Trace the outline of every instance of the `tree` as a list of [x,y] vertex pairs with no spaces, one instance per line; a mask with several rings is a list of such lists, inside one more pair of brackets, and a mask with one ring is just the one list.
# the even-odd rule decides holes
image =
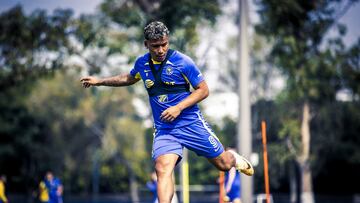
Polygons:
[[0,15],[0,28],[3,32],[0,33],[0,38],[1,56],[0,54],[1,76],[0,89],[3,91],[10,87],[24,83],[35,79],[39,76],[50,72],[60,67],[62,61],[68,45],[68,31],[72,18],[72,10],[56,10],[53,15],[48,16],[45,11],[41,10],[34,11],[31,15],[26,16],[20,6],[16,6]]
[[[143,151],[133,157],[131,153],[135,145],[142,145],[144,132],[140,124],[140,118],[135,115],[131,102],[133,89],[127,88],[80,91],[80,85],[75,75],[79,75],[78,70],[68,70],[64,64],[70,55],[74,54],[82,57],[89,66],[83,69],[91,74],[102,74],[108,58],[115,55],[127,56],[124,65],[132,64],[143,47],[142,27],[151,19],[163,20],[171,30],[175,47],[188,50],[198,42],[196,28],[203,23],[214,23],[219,12],[218,2],[214,0],[208,1],[115,1],[107,0],[102,5],[100,14],[82,16],[78,19],[73,19],[71,10],[56,10],[51,16],[42,10],[36,10],[29,15],[25,14],[19,5],[0,15],[0,29],[6,31],[0,33],[0,95],[2,99],[0,103],[1,138],[0,151],[0,163],[11,176],[18,181],[17,185],[30,185],[40,177],[38,173],[49,168],[56,168],[55,172],[64,171],[63,175],[64,181],[71,183],[72,188],[64,188],[72,192],[89,191],[91,169],[90,165],[94,158],[93,152],[101,155],[107,151],[101,149],[99,153],[99,145],[112,137],[119,141],[116,153],[101,157],[100,162],[105,163],[101,167],[102,180],[100,186],[106,185],[102,182],[108,180],[106,169],[110,165],[116,168],[121,164],[127,165],[127,171],[115,169],[118,180],[129,178],[132,186],[135,180],[145,178],[139,169],[145,164]],[[104,50],[105,54],[98,58],[99,53],[84,56],[88,50]],[[136,139],[133,131],[124,129],[130,126],[139,130]],[[110,192],[117,191],[113,187],[104,189]],[[123,145],[122,140],[128,140],[129,145]],[[29,190],[23,186],[20,191]],[[135,187],[131,187],[133,195]],[[62,81],[72,81],[67,84]],[[78,146],[83,146],[81,152]],[[128,185],[122,185],[126,190]],[[139,163],[135,163],[135,157]]]
[[220,14],[220,9],[218,0],[196,1],[187,0],[181,1],[175,1],[167,0],[163,1],[157,0],[132,0],[134,1],[126,0],[122,1],[110,0],[105,0],[101,5],[101,10],[105,15],[109,16],[112,21],[116,23],[122,28],[133,28],[131,40],[143,41],[142,29],[147,23],[153,20],[159,20],[164,22],[169,27],[173,41],[173,45],[177,48],[183,51],[190,51],[192,46],[198,43],[197,26],[206,22],[210,22],[212,24],[216,21],[216,17]]
[[71,10],[56,10],[52,15],[48,15],[45,11],[41,10],[34,11],[29,15],[25,15],[20,5],[16,6],[0,14],[0,61],[0,95],[1,99],[0,106],[1,111],[0,116],[1,125],[0,164],[7,167],[1,168],[9,175],[9,179],[16,187],[21,192],[26,192],[30,193],[30,188],[25,186],[31,185],[37,178],[37,166],[45,170],[46,164],[50,157],[48,149],[41,148],[46,142],[44,136],[49,130],[47,126],[26,108],[27,97],[35,82],[39,77],[50,76],[54,70],[60,68],[62,61],[67,49],[68,43],[68,31],[72,18],[72,14]]
[[[286,93],[283,94],[285,101],[296,101],[296,105],[301,106],[301,110],[293,106],[294,110],[293,114],[288,114],[288,119],[284,122],[283,135],[289,136],[289,150],[295,155],[297,163],[300,169],[301,178],[302,194],[301,198],[303,202],[314,202],[313,196],[310,152],[311,134],[310,123],[312,119],[312,115],[316,110],[318,105],[325,101],[334,100],[337,91],[341,88],[340,76],[337,70],[341,69],[341,65],[344,60],[334,50],[330,45],[325,43],[326,35],[328,31],[333,25],[337,24],[338,18],[342,16],[354,1],[350,0],[345,2],[333,1],[287,1],[282,2],[271,0],[263,0],[258,2],[261,21],[255,30],[273,40],[273,46],[269,61],[281,69],[284,74],[288,77]],[[340,36],[345,33],[340,28]]]
[[146,174],[150,174],[150,171],[145,170],[144,160],[151,158],[147,154],[145,150],[145,130],[141,123],[130,118],[121,118],[117,119],[110,120],[108,124],[105,132],[103,150],[111,160],[115,158],[117,162],[121,164],[125,168],[126,168],[129,175],[129,183],[132,201],[139,201],[138,187],[136,179],[139,177],[145,178]]

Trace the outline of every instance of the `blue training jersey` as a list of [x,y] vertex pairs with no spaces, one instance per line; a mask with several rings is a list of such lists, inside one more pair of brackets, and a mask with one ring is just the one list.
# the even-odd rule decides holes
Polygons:
[[62,203],[61,196],[60,197],[57,193],[58,189],[62,184],[61,181],[57,178],[55,178],[51,181],[45,180],[45,184],[48,190],[49,194],[49,203]]
[[[179,116],[172,122],[163,122],[160,118],[162,112],[171,106],[175,106],[191,94],[191,92],[181,92],[169,94],[164,94],[152,96],[149,95],[149,100],[153,115],[154,123],[154,127],[157,129],[166,129],[179,128],[191,124],[199,119],[200,111],[198,105],[194,105],[183,110]],[[163,66],[161,74],[161,82],[165,84],[171,88],[171,86],[175,86],[189,84],[194,87],[204,80],[203,76],[200,71],[191,58],[177,51],[173,51],[166,62]],[[148,53],[136,59],[134,67],[130,72],[132,76],[143,80],[145,88],[147,89],[152,87],[155,81],[155,77],[151,69],[149,62],[150,54]],[[153,60],[155,70],[159,70],[161,65]]]

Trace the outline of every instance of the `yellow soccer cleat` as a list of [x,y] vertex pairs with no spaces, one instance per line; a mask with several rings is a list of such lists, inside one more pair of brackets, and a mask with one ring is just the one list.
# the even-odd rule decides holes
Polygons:
[[254,169],[251,163],[245,158],[234,151],[233,150],[229,150],[234,156],[236,161],[236,165],[235,166],[236,170],[237,170],[246,175],[251,176],[254,174]]

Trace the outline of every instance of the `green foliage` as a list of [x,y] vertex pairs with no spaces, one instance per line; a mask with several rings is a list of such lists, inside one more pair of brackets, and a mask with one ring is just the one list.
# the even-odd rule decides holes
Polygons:
[[352,96],[354,100],[358,100],[360,96],[360,39],[358,39],[358,41],[346,51],[341,53],[341,49],[338,50],[343,58],[340,71],[341,71],[342,75],[342,81],[344,86],[349,88],[352,92]]
[[[27,101],[27,105],[32,114],[37,115],[38,119],[42,121],[44,125],[49,127],[48,131],[43,135],[45,140],[43,147],[44,150],[51,150],[50,157],[52,162],[46,163],[46,167],[52,170],[61,177],[65,183],[70,183],[75,187],[71,188],[74,191],[87,190],[90,184],[90,179],[84,177],[88,177],[92,169],[87,166],[91,165],[92,157],[92,151],[98,142],[98,138],[90,133],[84,121],[85,115],[80,111],[82,103],[79,98],[85,95],[81,88],[76,83],[78,79],[75,76],[67,75],[63,72],[59,72],[52,79],[43,79],[38,82]],[[37,177],[41,177],[40,170],[38,169]],[[52,91],[46,91],[50,89]]]
[[157,0],[151,1],[148,0],[144,1],[124,1],[106,0],[101,5],[101,11],[107,16],[109,16],[112,21],[116,23],[122,28],[134,28],[138,31],[135,31],[137,38],[134,40],[143,40],[142,31],[143,33],[143,28],[149,21],[156,20],[163,21],[169,28],[172,34],[173,45],[178,49],[182,50],[189,49],[197,43],[198,43],[197,29],[197,25],[206,22],[215,23],[217,16],[221,13],[218,0],[212,0],[190,1],[192,0],[174,1],[169,0],[161,1]]
[[[148,167],[145,160],[149,158],[145,151],[145,141],[144,132],[139,119],[135,114],[131,101],[131,96],[127,88],[105,89],[94,89],[84,90],[79,83],[77,71],[64,70],[56,73],[53,78],[39,80],[26,103],[31,115],[36,114],[37,120],[41,120],[43,125],[48,127],[48,131],[43,135],[45,140],[40,151],[49,150],[57,153],[49,153],[51,162],[45,164],[47,168],[51,168],[63,178],[63,182],[67,185],[72,185],[70,192],[90,192],[91,188],[95,152],[100,151],[100,192],[126,191],[129,187],[127,178],[129,171],[134,172],[142,181],[146,179],[142,169]],[[106,169],[111,167],[111,172],[106,172]],[[43,174],[36,174],[38,177]],[[36,168],[38,172],[42,170]]]
[[[109,54],[123,54],[129,58],[128,63],[132,63],[141,50],[143,37],[142,32],[143,27],[151,18],[165,21],[172,30],[175,38],[182,38],[181,47],[197,42],[196,27],[203,22],[214,22],[216,17],[220,12],[217,1],[195,2],[191,1],[177,2],[164,1],[152,2],[148,8],[143,5],[148,1],[127,1],[123,4],[115,1],[105,1],[101,6],[102,13],[94,15],[83,15],[78,19],[73,19],[71,10],[57,10],[51,15],[40,9],[26,16],[20,5],[0,14],[0,29],[4,31],[0,33],[0,87],[1,91],[0,114],[1,127],[0,164],[6,167],[1,171],[9,175],[9,180],[19,192],[35,188],[44,171],[50,169],[60,176],[64,183],[72,186],[64,188],[70,192],[90,192],[95,161],[99,158],[100,192],[128,191],[129,172],[134,172],[140,181],[144,182],[148,178],[144,170],[151,171],[150,150],[151,136],[146,136],[140,119],[134,111],[130,92],[127,88],[97,89],[83,90],[79,82],[79,70],[65,70],[63,63],[70,54],[82,55],[81,51],[87,48],[105,47]],[[86,61],[91,66],[90,71],[98,73],[101,69],[93,66],[90,61]],[[72,47],[74,45],[82,48]]]
[[[334,52],[334,48],[329,45],[322,47],[326,34],[332,25],[336,22],[336,18],[341,11],[337,11],[332,8],[341,6],[341,2],[337,1],[312,2],[308,1],[287,1],[280,2],[279,1],[259,1],[260,8],[259,13],[263,22],[257,26],[257,31],[275,42],[272,51],[270,61],[280,68],[289,77],[288,81],[288,89],[290,98],[297,100],[309,100],[318,102],[335,98],[335,92],[341,88],[341,84],[340,80],[341,76],[337,70],[340,68],[343,60],[338,53]],[[340,36],[344,34],[345,30],[343,26],[339,25]]]
[[295,139],[298,138],[300,135],[300,130],[299,125],[300,127],[300,121],[298,120],[294,120],[290,119],[288,120],[284,120],[283,122],[283,126],[279,132],[279,137],[282,139],[287,138],[291,140],[291,143],[296,143],[296,150],[297,152],[300,148],[300,145],[299,140]]
[[[71,22],[72,10],[56,10],[52,15],[48,16],[45,11],[39,10],[35,11],[27,17],[19,5],[0,15],[0,30],[2,30],[0,37],[0,46],[1,50],[0,55],[0,89],[3,90],[11,86],[20,84],[24,82],[36,79],[38,76],[46,74],[56,68],[58,68],[66,47],[68,46],[68,42],[67,38],[69,26]],[[46,52],[52,52],[54,59],[46,59],[47,56],[50,57]]]
[[[313,171],[314,181],[314,187],[316,192],[338,194],[340,190],[344,194],[354,194],[354,188],[346,184],[345,181],[354,177],[360,169],[359,158],[359,150],[360,142],[357,133],[360,127],[358,120],[360,111],[359,102],[327,102],[318,107],[318,111],[314,116],[311,123],[312,135],[311,145],[312,155],[310,160]],[[290,168],[294,163],[296,155],[292,150],[299,151],[300,120],[292,119],[297,116],[296,108],[296,104],[290,104],[268,101],[257,101],[253,107],[254,122],[253,137],[253,151],[258,153],[260,157],[259,164],[255,170],[261,173],[256,173],[254,178],[255,192],[264,192],[263,173],[263,160],[262,156],[263,152],[262,145],[260,124],[261,120],[265,120],[267,125],[267,143],[269,164],[270,184],[273,193],[278,193],[289,192],[288,189]],[[334,179],[340,183],[344,183],[341,189],[331,187]],[[338,176],[338,171],[344,167],[350,168],[348,172],[342,176]]]
[[86,47],[89,46],[94,45],[103,46],[105,45],[104,41],[106,30],[107,24],[108,24],[107,20],[103,17],[98,15],[81,15],[79,18],[74,21],[74,34],[81,44]]
[[46,135],[49,131],[49,127],[46,119],[41,118],[26,106],[27,98],[33,87],[35,80],[43,76],[50,76],[54,69],[58,68],[68,44],[67,36],[72,14],[71,10],[57,10],[51,15],[47,15],[45,11],[39,10],[35,11],[29,15],[25,15],[20,5],[0,14],[0,51],[0,95],[1,99],[0,106],[1,111],[0,116],[1,123],[0,162],[3,170],[9,177],[9,181],[21,192],[28,191],[27,185],[36,185],[35,183],[43,174],[38,173],[45,170],[51,165],[58,166],[55,160],[52,160],[52,149],[43,147],[48,141]]
[[101,11],[107,15],[109,15],[113,21],[117,23],[126,27],[137,26],[142,24],[143,23],[142,12],[136,2],[130,1],[105,0],[101,5]]
[[128,117],[123,117],[123,118],[108,120],[103,140],[103,150],[107,157],[113,158],[118,157],[120,162],[129,170],[133,171],[139,176],[145,178],[147,173],[144,174],[144,168],[143,161],[150,158],[150,155],[146,153],[145,146],[145,130],[140,122]]
[[102,193],[111,193],[124,191],[128,191],[128,186],[129,188],[128,181],[128,172],[126,168],[123,164],[114,162],[115,161],[107,161],[102,164],[100,171],[101,179],[100,184],[100,188]]
[[[353,160],[350,156],[358,156],[353,150],[355,146],[359,146],[355,137],[345,137],[356,141],[351,144],[341,138],[347,134],[343,127],[353,122],[342,120],[342,113],[347,112],[340,102],[336,102],[336,93],[342,89],[352,89],[354,101],[351,105],[357,106],[357,85],[353,84],[360,82],[357,77],[359,64],[358,43],[348,49],[342,42],[342,38],[346,32],[346,28],[342,25],[337,24],[337,21],[356,0],[342,1],[333,0],[329,1],[284,1],[262,0],[258,2],[261,21],[256,27],[257,32],[267,38],[273,45],[271,52],[267,58],[267,62],[279,68],[286,78],[287,85],[285,90],[280,95],[275,103],[280,124],[276,133],[279,144],[272,143],[269,138],[269,144],[274,150],[272,156],[278,156],[273,160],[281,166],[292,165],[294,160],[300,160],[311,163],[311,167],[315,172],[315,181],[317,176],[331,177],[336,176],[336,172],[327,168],[335,164],[343,164],[334,158],[340,156],[348,161]],[[302,133],[299,128],[304,124],[310,124],[311,138],[310,157],[305,157],[301,149],[304,144],[301,139]],[[302,108],[304,103],[310,103],[310,119],[308,123],[302,123]],[[339,32],[337,36],[329,38],[327,34],[330,28],[337,26]],[[331,181],[321,180],[315,184],[315,188],[328,185]],[[281,180],[285,176],[273,174],[276,180]],[[357,115],[357,111],[350,113],[350,118]],[[346,153],[351,155],[347,157],[342,157]],[[332,175],[324,175],[330,171]],[[354,73],[351,77],[348,72]],[[270,163],[270,168],[275,166]],[[356,162],[353,167],[358,167]]]

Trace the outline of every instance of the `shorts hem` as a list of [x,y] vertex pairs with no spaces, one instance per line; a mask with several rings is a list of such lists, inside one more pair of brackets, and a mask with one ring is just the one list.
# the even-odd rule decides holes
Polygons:
[[161,152],[163,153],[155,154],[157,155],[152,157],[153,161],[155,161],[159,156],[167,154],[174,154],[178,155],[180,160],[182,159],[182,154],[175,152]]
[[224,151],[224,149],[221,149],[223,150],[219,150],[216,154],[212,154],[208,156],[206,156],[204,155],[205,158],[210,159],[215,158],[221,155]]

